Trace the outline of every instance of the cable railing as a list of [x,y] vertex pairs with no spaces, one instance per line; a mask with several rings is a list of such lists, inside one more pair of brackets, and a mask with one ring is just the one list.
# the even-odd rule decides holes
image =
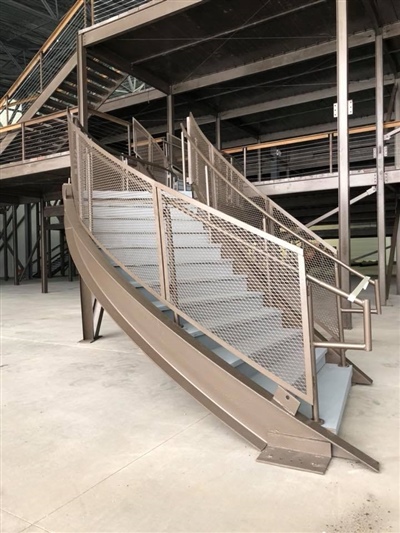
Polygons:
[[[59,155],[62,153],[68,153],[69,149],[68,144],[68,124],[67,119],[68,113],[77,113],[77,108],[64,111],[28,120],[0,129],[0,165],[15,163],[23,163],[35,159],[41,159],[48,156]],[[9,133],[13,135],[12,141],[9,143]],[[6,149],[2,150],[3,141],[6,145]]]
[[[336,250],[308,228],[298,221],[269,198],[258,191],[256,187],[247,181],[244,177],[207,139],[191,115],[187,121],[187,131],[183,128],[188,144],[189,169],[188,174],[196,197],[200,201],[266,232],[302,248],[304,252],[306,272],[321,281],[320,285],[316,286],[313,292],[313,302],[315,314],[315,321],[324,332],[341,342],[344,338],[340,299],[331,291],[325,289],[324,284],[340,289],[340,269],[344,268],[363,279],[367,278],[338,260]],[[374,285],[376,305],[376,312],[380,312],[379,293],[378,284],[368,278],[368,282]],[[250,187],[252,191],[252,198],[248,197],[245,191]]]
[[[332,131],[324,133],[266,142],[247,146],[227,149],[223,152],[234,161],[241,169],[246,178],[251,181],[260,181],[282,179],[320,174],[334,173],[338,171],[337,133]],[[375,152],[376,140],[375,125],[349,129],[349,162],[351,171],[356,171],[373,168],[377,165]],[[397,156],[398,148],[392,139],[385,144],[385,156],[387,165],[393,164]],[[400,122],[389,122],[384,125],[387,132],[399,125]]]
[[101,22],[114,17],[138,7],[149,2],[151,0],[90,0],[91,4],[93,23],[94,24]]
[[12,123],[12,115],[17,113],[24,114],[66,62],[72,56],[76,49],[76,40],[77,32],[85,27],[87,20],[84,0],[78,0],[67,13],[48,39],[7,93],[0,101],[0,112],[5,110],[6,120],[6,125]]

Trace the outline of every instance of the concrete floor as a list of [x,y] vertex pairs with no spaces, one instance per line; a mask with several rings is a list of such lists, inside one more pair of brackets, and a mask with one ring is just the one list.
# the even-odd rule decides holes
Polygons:
[[[342,436],[381,462],[382,471],[378,474],[352,462],[334,458],[325,477],[255,463],[258,452],[225,426],[172,381],[128,339],[109,318],[105,318],[102,339],[91,345],[77,344],[80,337],[78,284],[52,280],[49,295],[41,295],[39,283],[26,283],[18,287],[3,284],[1,293],[2,331],[2,533],[74,532],[327,532],[399,532],[399,351],[400,297],[392,296],[382,316],[374,317],[374,349],[372,353],[355,353],[353,359],[376,380],[372,387],[353,387],[342,427]],[[355,338],[360,331],[358,318],[349,339]]]

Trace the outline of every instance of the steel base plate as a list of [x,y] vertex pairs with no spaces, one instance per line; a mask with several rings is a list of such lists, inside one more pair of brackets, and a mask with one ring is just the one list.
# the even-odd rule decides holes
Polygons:
[[257,459],[258,462],[266,463],[270,464],[314,473],[323,474],[325,473],[331,460],[331,457],[282,448],[267,446],[260,454]]

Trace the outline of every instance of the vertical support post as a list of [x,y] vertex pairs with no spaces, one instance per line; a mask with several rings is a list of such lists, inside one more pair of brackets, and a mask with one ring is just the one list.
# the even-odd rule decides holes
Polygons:
[[[339,199],[339,257],[342,262],[350,264],[351,258],[350,237],[350,219],[349,206],[350,194],[349,171],[349,157],[348,144],[349,140],[348,123],[348,45],[347,22],[347,0],[336,0],[337,51],[337,83],[338,123],[338,171],[339,181],[338,185]],[[342,268],[341,277],[341,284],[344,291],[350,294],[350,274],[348,270]],[[345,314],[345,327],[351,328],[351,314]],[[349,307],[351,302],[345,301],[344,306]]]
[[[397,199],[396,203],[395,216],[391,239],[390,253],[389,257],[387,273],[386,286],[387,293],[386,296],[387,300],[389,298],[393,269],[394,264],[394,260],[398,239],[399,226],[400,210],[400,199]],[[399,250],[397,247],[397,261],[399,261]]]
[[132,128],[130,124],[129,123],[127,127],[128,145],[128,156],[131,156],[132,154]]
[[83,35],[78,34],[77,39],[77,78],[78,84],[77,88],[78,104],[78,115],[79,121],[83,128],[87,130],[88,124],[88,106],[87,83],[87,53],[86,49],[83,45]]
[[386,238],[385,215],[385,179],[384,156],[384,96],[383,73],[383,39],[382,34],[376,35],[375,48],[376,89],[376,162],[377,184],[377,222],[378,244],[378,275],[381,299],[381,305],[386,305]]
[[183,185],[183,189],[186,193],[186,162],[185,143],[185,139],[183,131],[181,133],[181,142],[182,162],[182,167]]
[[41,274],[41,279],[42,293],[48,293],[47,260],[47,251],[46,230],[45,207],[45,203],[43,197],[40,201],[40,242],[41,254],[40,252],[41,260],[41,264],[40,268]]
[[[87,130],[88,124],[88,105],[87,82],[87,52],[83,44],[83,35],[78,34],[77,39],[77,63],[78,85],[77,89],[78,101],[78,116],[80,124]],[[81,277],[80,280],[80,287],[81,309],[83,340],[91,342],[95,340],[94,331],[94,321],[92,295],[89,289]]]
[[215,131],[215,135],[216,141],[215,145],[218,151],[219,150],[220,151],[222,147],[221,136],[221,119],[219,115],[216,116]]
[[9,100],[8,96],[6,96],[6,101],[5,110],[6,112],[5,114],[6,124],[4,125],[8,126],[9,124]]
[[206,194],[206,198],[207,206],[211,207],[210,206],[210,200],[209,181],[209,175],[208,168],[209,167],[205,166],[205,178]]
[[25,124],[26,123],[22,122],[21,127],[21,145],[22,157],[22,161],[24,162],[26,158],[25,141]]
[[[262,164],[261,149],[257,150],[257,180],[260,182],[262,178]],[[262,141],[258,140],[259,143]]]
[[39,61],[39,71],[40,89],[40,93],[44,92],[43,91],[43,52],[40,52]]
[[3,256],[4,264],[4,281],[8,281],[9,278],[8,273],[8,234],[7,221],[8,223],[7,216],[7,211],[5,210],[3,214],[3,239],[4,245],[3,249],[4,251],[4,258]]
[[48,278],[52,278],[52,236],[50,226],[50,219],[48,218],[46,222],[46,226],[47,246],[47,274]]
[[320,422],[319,413],[318,388],[317,377],[316,362],[315,357],[314,334],[314,317],[313,308],[312,287],[310,283],[307,283],[307,300],[308,306],[309,328],[311,355],[312,382],[313,390],[313,398],[312,413],[312,417],[315,422]]
[[333,173],[333,135],[331,132],[329,135],[329,172],[332,173]]
[[19,285],[18,266],[18,231],[17,210],[17,206],[13,204],[12,211],[12,216],[13,238],[13,265],[14,285]]
[[243,150],[243,167],[244,177],[248,178],[247,177],[247,147],[244,147]]
[[65,235],[64,230],[60,230],[59,234],[60,246],[60,274],[63,278],[65,275]]
[[[396,293],[400,296],[400,231],[397,232],[396,247]],[[400,79],[396,80],[397,88],[395,102],[395,120],[400,122]],[[395,147],[395,168],[400,170],[400,134],[398,134],[394,137]]]
[[171,91],[167,96],[167,129],[170,136],[174,136],[175,132],[175,127],[174,120],[175,122],[174,111],[174,97]]
[[28,279],[32,279],[32,264],[31,260],[32,250],[32,223],[31,204],[27,204],[24,206],[25,224],[25,268],[27,271]]
[[[41,233],[40,220],[40,202],[37,202],[36,205],[36,221],[35,219],[36,225],[36,239],[38,240]],[[40,247],[38,244],[36,251],[36,266],[37,272],[36,270],[37,275],[40,275],[41,270],[40,257],[41,252]]]
[[95,17],[94,4],[94,0],[90,0],[91,16],[91,25],[94,25],[95,23]]

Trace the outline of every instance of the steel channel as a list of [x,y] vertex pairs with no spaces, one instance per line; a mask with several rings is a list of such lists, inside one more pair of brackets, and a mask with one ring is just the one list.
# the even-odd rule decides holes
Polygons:
[[17,206],[13,204],[12,209],[12,223],[13,233],[12,237],[13,243],[13,267],[14,285],[19,285],[18,264],[18,234],[17,211]]

